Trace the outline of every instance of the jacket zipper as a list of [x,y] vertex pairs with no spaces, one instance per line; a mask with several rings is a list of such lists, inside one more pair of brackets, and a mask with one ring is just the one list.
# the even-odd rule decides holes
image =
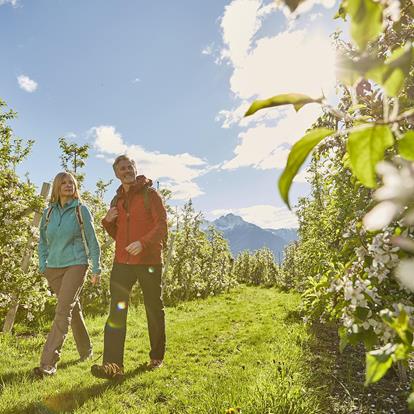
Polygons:
[[[130,243],[130,227],[129,223],[130,221],[129,202],[129,195],[127,195],[126,209],[127,223],[127,247]],[[127,257],[127,263],[125,264],[129,264],[130,255],[129,251]]]

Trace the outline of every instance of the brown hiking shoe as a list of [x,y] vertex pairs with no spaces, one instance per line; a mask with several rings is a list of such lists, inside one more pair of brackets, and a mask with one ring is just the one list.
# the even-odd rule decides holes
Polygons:
[[161,368],[163,364],[163,360],[151,359],[149,363],[148,364],[148,368],[151,369],[156,369]]
[[123,367],[118,366],[116,363],[105,363],[102,365],[98,365],[96,364],[91,366],[91,374],[96,377],[98,378],[105,379],[116,379],[118,380],[123,378],[124,374],[124,372]]
[[33,370],[33,374],[35,377],[40,379],[46,377],[55,375],[56,371],[56,367],[52,366],[41,366],[39,367],[35,367]]

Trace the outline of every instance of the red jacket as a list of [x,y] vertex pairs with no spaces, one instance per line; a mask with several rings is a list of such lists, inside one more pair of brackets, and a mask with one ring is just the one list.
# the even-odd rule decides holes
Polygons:
[[[165,208],[162,199],[156,190],[151,187],[152,181],[141,175],[136,178],[136,182],[126,194],[122,186],[118,188],[116,196],[110,206],[116,206],[118,210],[118,216],[116,220],[112,222],[108,222],[103,218],[102,224],[108,233],[116,241],[114,262],[126,264],[144,264],[149,265],[162,263],[162,242],[167,233],[167,217]],[[128,245],[135,241],[140,241],[142,245],[143,249],[138,255],[131,255],[125,249]],[[146,190],[147,194],[143,195]]]

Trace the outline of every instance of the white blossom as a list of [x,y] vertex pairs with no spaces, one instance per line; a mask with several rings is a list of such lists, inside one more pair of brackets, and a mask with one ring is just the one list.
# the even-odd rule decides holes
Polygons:
[[401,260],[396,270],[396,277],[402,285],[409,289],[410,291],[414,291],[414,259],[403,259],[405,260]]
[[371,210],[364,218],[363,222],[365,227],[369,230],[380,230],[388,224],[404,211],[405,207],[414,197],[414,167],[412,163],[400,161],[399,160],[400,168],[398,168],[390,162],[383,161],[377,164],[376,168],[379,175],[381,175],[383,180],[383,186],[378,189],[374,194],[374,198],[381,202]]

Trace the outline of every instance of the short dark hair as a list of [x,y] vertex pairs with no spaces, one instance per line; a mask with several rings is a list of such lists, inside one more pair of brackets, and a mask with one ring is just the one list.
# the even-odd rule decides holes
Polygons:
[[116,168],[119,162],[123,161],[124,160],[128,161],[134,166],[135,170],[137,169],[136,165],[135,160],[126,155],[120,155],[114,160],[113,167],[114,172],[116,173]]

